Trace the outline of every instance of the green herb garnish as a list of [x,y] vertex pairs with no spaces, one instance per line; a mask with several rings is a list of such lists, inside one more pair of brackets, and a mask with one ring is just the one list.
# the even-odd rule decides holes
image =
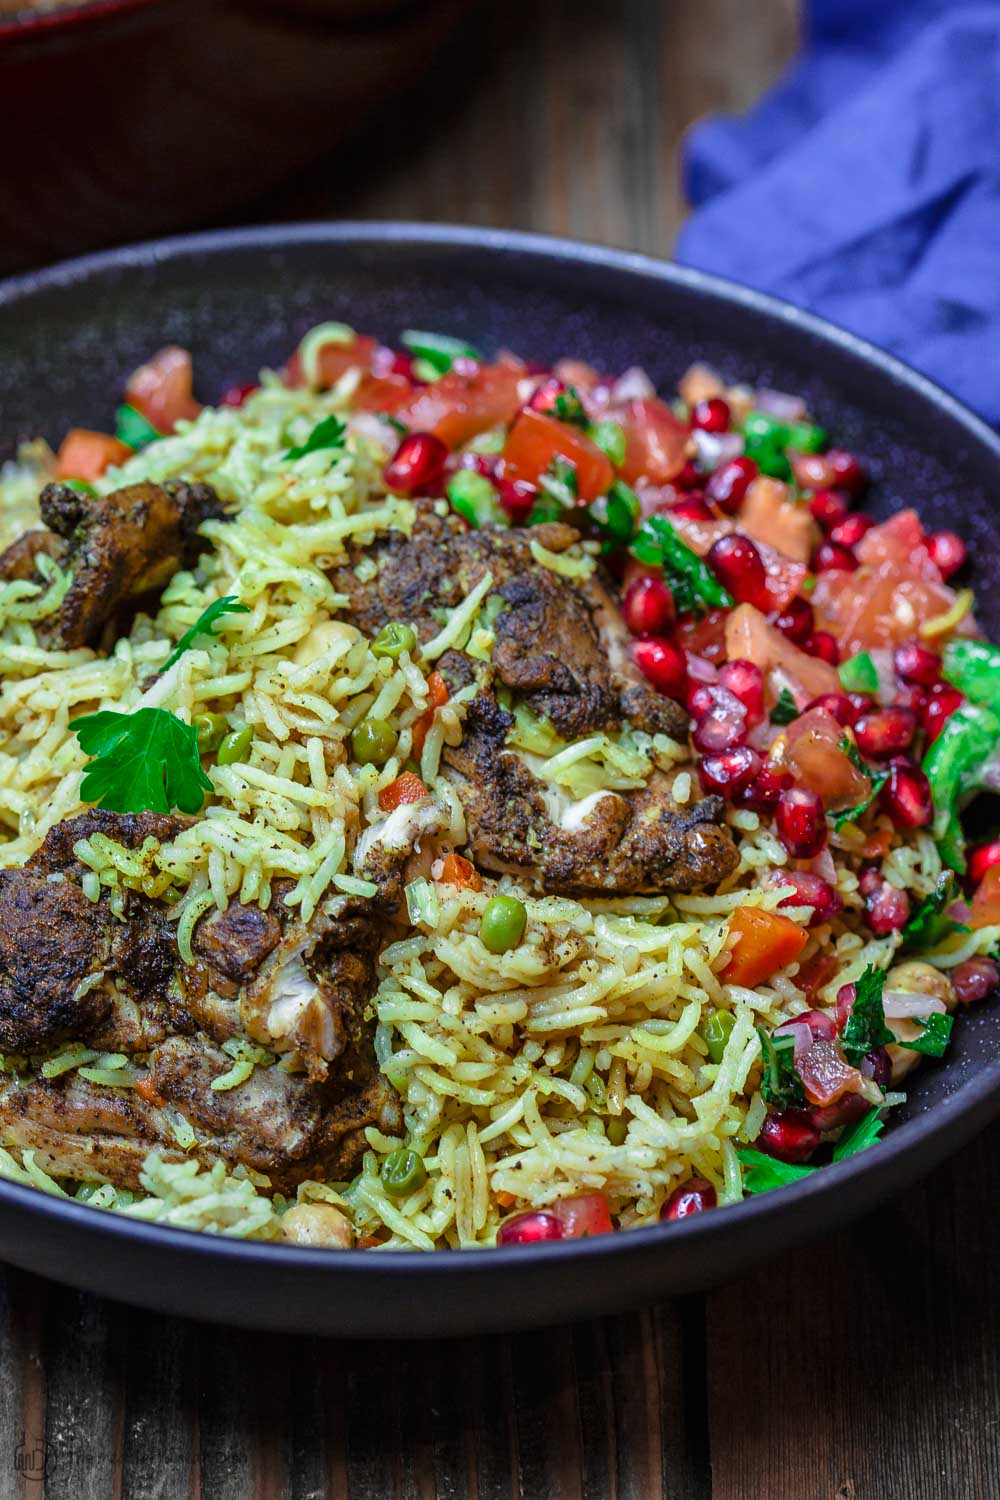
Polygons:
[[132,405],[124,404],[117,408],[115,434],[118,440],[137,450],[160,438],[162,434]]
[[405,330],[400,336],[400,343],[415,358],[426,362],[439,376],[448,373],[456,359],[463,358],[481,362],[483,357],[475,347],[465,341],[442,334],[417,330]]
[[926,949],[934,947],[947,936],[956,931],[967,932],[969,927],[945,916],[945,908],[958,899],[958,893],[955,874],[950,870],[939,875],[935,888],[920,904],[902,930],[905,945],[919,949]]
[[572,461],[557,453],[552,459],[545,473],[539,477],[539,483],[549,496],[556,501],[564,508],[571,508],[576,505],[578,497],[578,484],[576,466]]
[[315,426],[304,444],[290,448],[284,455],[284,460],[289,461],[297,460],[315,452],[343,447],[347,426],[333,414],[322,420]]
[[804,1165],[795,1165],[782,1162],[754,1148],[742,1148],[736,1152],[743,1169],[743,1185],[745,1194],[756,1194],[776,1189],[798,1181],[812,1174],[817,1168]]
[[897,1044],[905,1049],[936,1058],[941,1058],[947,1049],[953,1025],[953,1016],[936,1011],[924,1019],[916,1020],[916,1024],[922,1025],[924,1029],[921,1035],[914,1040],[904,1041],[894,1038]]
[[604,537],[607,551],[630,541],[634,535],[641,515],[641,504],[634,490],[623,481],[617,480],[612,485],[607,495],[594,502],[587,510]]
[[803,1085],[794,1064],[794,1035],[772,1036],[759,1026],[757,1030],[760,1041],[763,1074],[760,1091],[765,1102],[782,1108],[802,1104],[804,1100]]
[[859,804],[833,815],[832,819],[835,830],[839,831],[845,824],[855,822],[870,808],[883,787],[889,779],[890,772],[884,769],[871,767],[863,760],[854,741],[849,735],[844,735],[839,742],[839,748],[848,756],[853,766],[870,780],[870,794]]
[[880,1108],[876,1106],[859,1120],[845,1129],[835,1146],[832,1155],[833,1162],[838,1162],[846,1159],[875,1143],[884,1129],[885,1121],[880,1112]]
[[882,998],[886,976],[885,971],[869,966],[856,982],[854,1004],[841,1034],[840,1042],[842,1050],[848,1062],[855,1065],[870,1052],[882,1045],[895,1042],[896,1038],[886,1025]]
[[945,862],[961,874],[965,869],[964,839],[959,814],[961,803],[982,788],[982,769],[992,759],[1000,742],[1000,713],[981,704],[969,702],[959,707],[946,722],[924,757],[923,769],[930,783],[935,810],[933,832]]
[[784,726],[794,721],[799,715],[795,700],[789,689],[784,686],[770,714],[770,722],[777,725]]
[[846,692],[875,694],[879,685],[878,673],[873,659],[868,652],[862,651],[843,662],[838,669],[841,684]]
[[238,601],[237,596],[223,596],[213,602],[204,610],[195,623],[182,636],[166,661],[162,670],[166,671],[174,665],[186,651],[192,647],[199,637],[207,637],[216,638],[218,633],[214,627],[217,621],[227,614],[250,613],[249,608]]
[[573,386],[568,386],[565,390],[559,393],[553,404],[552,415],[564,423],[584,429],[588,428],[588,419],[578,392]]
[[654,513],[641,523],[631,548],[632,555],[645,564],[663,567],[665,581],[670,589],[679,613],[701,613],[711,607],[729,608],[735,603],[732,596],[718,581],[703,560],[685,544],[666,517]]
[[627,441],[625,432],[621,424],[613,420],[604,420],[591,425],[588,430],[590,438],[605,454],[616,468],[620,468],[625,462],[627,451]]
[[202,769],[197,729],[162,708],[145,707],[129,714],[106,710],[76,718],[69,723],[85,753],[93,758],[84,773],[80,798],[115,812],[168,812],[175,808],[191,814],[199,812],[212,785]]
[[956,639],[949,642],[944,651],[942,675],[973,702],[996,709],[1000,702],[1000,647],[989,642],[971,639]]

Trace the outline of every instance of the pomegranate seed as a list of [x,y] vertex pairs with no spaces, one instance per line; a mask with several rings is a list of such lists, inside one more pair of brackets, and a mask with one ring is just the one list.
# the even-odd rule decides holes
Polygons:
[[383,471],[384,480],[389,489],[402,494],[414,494],[435,484],[443,477],[448,454],[447,446],[432,433],[417,432],[409,434],[402,439],[393,458],[386,465]]
[[938,683],[931,687],[928,698],[920,717],[920,723],[928,738],[928,743],[933,743],[941,732],[945,724],[964,701],[963,696],[958,690],[948,684]]
[[751,540],[738,532],[717,539],[708,552],[706,560],[709,566],[737,602],[755,604],[766,610],[768,606],[765,569],[757,548]]
[[1000,838],[981,845],[972,850],[968,856],[967,874],[969,882],[974,886],[979,884],[989,869],[996,865],[1000,864]]
[[732,714],[714,707],[698,721],[692,736],[695,747],[701,752],[712,755],[735,748],[745,743],[747,732],[746,717]]
[[847,515],[849,510],[848,497],[839,491],[823,487],[814,493],[810,502],[810,512],[821,526],[828,529],[835,525]]
[[869,925],[873,933],[879,936],[884,936],[903,927],[909,918],[910,912],[910,900],[906,893],[883,880],[876,891],[866,898],[866,905]]
[[899,765],[893,764],[889,780],[880,792],[880,804],[899,828],[914,829],[929,825],[933,816],[933,803],[930,785],[928,779],[921,769],[914,765]]
[[247,398],[260,387],[255,383],[237,385],[227,389],[220,398],[218,405],[238,408],[242,406]]
[[824,710],[832,716],[837,722],[846,727],[853,727],[859,715],[859,710],[852,702],[848,694],[832,692],[818,696],[808,704],[805,712],[819,708]]
[[780,1035],[792,1026],[807,1025],[814,1040],[835,1041],[838,1034],[835,1018],[827,1011],[813,1009],[789,1018],[776,1028],[775,1035]]
[[777,804],[775,819],[778,836],[785,848],[793,857],[807,859],[817,855],[826,846],[827,832],[823,803],[818,793],[806,787],[794,787],[782,793]]
[[693,718],[698,719],[710,712],[715,703],[715,696],[711,685],[700,682],[692,687],[688,697],[687,706]]
[[812,563],[813,569],[816,573],[831,571],[840,571],[851,572],[856,570],[859,565],[857,557],[849,548],[829,539],[820,543],[814,554]]
[[690,424],[692,428],[712,433],[725,433],[730,429],[731,411],[728,403],[720,397],[712,397],[696,403],[691,413]]
[[931,534],[927,539],[927,548],[932,560],[946,580],[959,570],[966,560],[967,550],[965,543],[956,533],[947,530],[943,530]]
[[650,636],[661,635],[671,627],[676,617],[673,598],[670,590],[662,578],[646,575],[635,579],[625,591],[622,608],[623,617],[628,628],[634,636]]
[[892,1062],[889,1054],[883,1045],[865,1055],[863,1062],[869,1065],[871,1078],[883,1092],[890,1086],[892,1074]]
[[867,476],[858,459],[848,451],[831,449],[824,455],[831,477],[831,488],[845,491],[852,497],[857,496],[867,485]]
[[705,1179],[693,1177],[674,1190],[662,1206],[658,1217],[663,1221],[672,1221],[679,1220],[715,1207],[717,1203],[716,1189]]
[[769,763],[759,773],[733,800],[743,807],[760,812],[771,811],[777,804],[782,793],[794,786],[794,779],[790,771],[776,767]]
[[450,454],[446,464],[446,471],[453,472],[460,469],[472,471],[495,482],[502,461],[499,455],[486,455],[467,452],[460,454]]
[[859,718],[854,726],[854,732],[858,747],[863,755],[886,756],[905,750],[911,742],[916,728],[915,714],[911,710],[900,707],[891,707],[866,713]]
[[829,537],[831,542],[849,548],[854,548],[870,528],[875,524],[873,519],[865,514],[858,512],[847,515],[830,530]]
[[906,683],[929,687],[939,680],[942,662],[938,654],[916,641],[910,641],[896,648],[894,655],[894,667],[899,678]]
[[687,677],[686,660],[683,650],[671,640],[663,637],[651,637],[635,641],[633,648],[634,659],[645,677],[660,693],[670,696],[678,696],[683,693]]
[[550,414],[554,411],[559,398],[566,395],[568,390],[567,385],[556,377],[551,377],[543,382],[534,392],[528,404],[530,408],[538,412]]
[[527,481],[498,477],[494,481],[497,488],[499,504],[513,523],[517,526],[527,520],[537,498],[537,488]]
[[764,715],[764,688],[762,671],[755,663],[742,659],[736,659],[723,665],[719,672],[719,682],[742,703],[746,711],[747,725],[752,726],[763,721]]
[[815,631],[803,648],[807,653],[835,666],[839,665],[840,655],[839,647],[835,637],[829,632],[820,630]]
[[759,772],[761,763],[759,756],[747,746],[740,746],[704,758],[698,763],[699,777],[703,789],[708,793],[716,793],[731,799],[746,788]]
[[928,694],[924,689],[914,684],[904,684],[899,688],[891,706],[906,709],[912,712],[920,719],[928,701]]
[[809,925],[830,920],[843,909],[843,902],[838,892],[831,884],[815,874],[805,871],[783,871],[778,879],[780,884],[795,886],[795,894],[782,899],[778,907],[808,905],[814,909]]
[[679,473],[674,476],[672,483],[678,489],[686,490],[701,487],[704,477],[693,460],[687,460]]
[[853,982],[839,987],[836,997],[836,1023],[838,1032],[843,1031],[852,1011],[856,998],[856,987]]
[[543,1211],[528,1211],[511,1216],[502,1222],[497,1233],[497,1245],[511,1245],[528,1244],[563,1239],[562,1227],[556,1215]]
[[993,993],[1000,985],[1000,966],[994,961],[988,958],[974,958],[965,961],[954,968],[950,976],[958,1000],[964,1004],[978,1003]]
[[751,484],[758,475],[758,466],[751,458],[737,457],[719,466],[709,478],[706,487],[707,498],[722,511],[728,514],[735,514],[739,509]]
[[700,522],[706,522],[714,519],[703,492],[691,490],[669,506],[669,516]]
[[878,867],[870,865],[863,868],[859,874],[858,880],[860,892],[866,896],[871,895],[881,887],[882,877]]
[[849,700],[856,712],[859,716],[871,710],[875,705],[875,701],[870,695],[863,693],[856,693],[852,692],[847,695]]
[[862,1117],[871,1107],[866,1098],[858,1093],[848,1093],[830,1105],[813,1107],[809,1111],[809,1117],[814,1126],[823,1133],[845,1126]]
[[772,612],[768,617],[769,622],[787,638],[800,645],[804,644],[813,634],[815,617],[812,606],[805,600],[798,596],[792,598],[783,610]]
[[766,1117],[760,1133],[753,1145],[767,1154],[787,1163],[798,1164],[806,1162],[813,1154],[820,1143],[820,1133],[804,1112],[770,1112]]

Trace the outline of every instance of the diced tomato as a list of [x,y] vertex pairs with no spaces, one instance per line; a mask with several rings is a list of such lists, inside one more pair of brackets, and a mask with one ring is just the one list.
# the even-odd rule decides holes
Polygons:
[[57,454],[55,477],[62,480],[71,479],[92,482],[98,478],[112,465],[121,465],[134,451],[127,445],[111,435],[83,429],[73,429],[66,435]]
[[482,879],[472,863],[463,857],[454,853],[449,853],[443,861],[439,882],[452,885],[460,889],[470,889],[478,893],[482,888]]
[[796,1053],[795,1065],[803,1084],[807,1098],[813,1105],[828,1106],[847,1094],[858,1092],[862,1081],[860,1072],[848,1064],[838,1044],[833,1041],[815,1040],[803,1053]]
[[689,615],[678,623],[676,634],[685,651],[718,665],[726,659],[726,632],[727,610],[715,609],[709,611],[699,619]]
[[410,772],[404,772],[393,781],[381,789],[378,794],[378,805],[384,811],[390,812],[404,804],[415,803],[428,795],[428,789],[419,776]]
[[971,900],[970,927],[977,929],[1000,924],[1000,865],[993,865],[985,874]]
[[360,382],[351,403],[354,410],[395,413],[411,396],[415,388],[409,381],[399,375],[379,376],[369,374],[364,376]]
[[768,592],[773,609],[783,609],[799,593],[809,570],[807,566],[787,556],[768,541],[744,526],[742,515],[737,522],[727,517],[713,517],[707,520],[690,517],[668,509],[663,511],[685,543],[700,556],[705,556],[717,540],[736,531],[751,536],[764,564]]
[[506,478],[537,484],[557,456],[566,459],[575,464],[578,498],[585,504],[607,493],[614,479],[614,472],[608,457],[580,430],[545,414],[529,408],[522,411],[510,431],[504,450],[504,473]]
[[429,706],[413,725],[412,732],[412,747],[416,756],[421,753],[427,735],[433,723],[435,710],[447,703],[449,696],[447,685],[441,673],[435,670],[428,676],[428,686]]
[[748,491],[739,515],[738,529],[756,541],[766,543],[792,562],[807,565],[820,538],[820,532],[807,506],[791,500],[788,487],[776,480],[764,477],[754,481]]
[[[766,682],[770,672],[780,672],[799,706],[803,707],[814,698],[842,690],[836,669],[817,657],[809,656],[769,623],[755,607],[749,604],[741,604],[731,611],[726,620],[726,653],[729,660],[748,660],[754,662],[765,675]],[[774,702],[778,694],[770,690],[770,703]]]
[[588,395],[601,384],[601,375],[593,366],[584,361],[565,357],[557,362],[553,372],[565,385],[573,387],[581,396]]
[[451,448],[457,448],[479,434],[512,421],[521,405],[518,386],[525,373],[524,365],[511,359],[504,359],[493,365],[477,365],[473,371],[451,370],[439,380],[415,389],[410,398],[395,409],[394,413],[410,430],[432,432]]
[[623,426],[626,439],[626,457],[620,473],[629,485],[644,477],[654,484],[665,484],[674,479],[684,467],[690,436],[687,426],[678,419],[667,405],[654,397],[630,401],[620,408],[614,408],[608,413]]
[[[355,335],[353,341],[346,343],[332,341],[320,347],[316,360],[319,389],[329,388],[336,384],[349,369],[358,368],[366,372],[371,371],[378,344],[375,338],[365,335]],[[284,373],[285,385],[296,388],[306,385],[300,352],[298,348],[288,361]]]
[[783,915],[756,907],[739,907],[729,918],[729,930],[739,938],[719,976],[726,982],[752,988],[767,980],[796,959],[808,941],[807,931]]
[[798,782],[821,795],[826,806],[834,810],[841,810],[859,805],[869,796],[871,788],[870,780],[854,765],[842,746],[846,731],[826,709],[810,709],[786,728],[786,759]]
[[140,412],[160,434],[169,434],[173,432],[179,420],[194,420],[203,408],[192,396],[192,360],[189,352],[176,346],[167,346],[159,351],[146,363],[133,372],[128,381],[125,392],[125,401]]
[[547,1208],[561,1223],[564,1238],[582,1238],[614,1231],[606,1196],[599,1191],[575,1195],[557,1200]]

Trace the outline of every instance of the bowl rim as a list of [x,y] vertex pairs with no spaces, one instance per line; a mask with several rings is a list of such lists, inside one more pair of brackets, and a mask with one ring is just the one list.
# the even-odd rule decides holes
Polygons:
[[[768,1192],[688,1219],[579,1240],[438,1253],[406,1249],[380,1255],[354,1249],[309,1249],[152,1223],[100,1210],[0,1178],[0,1201],[67,1229],[216,1263],[283,1271],[299,1267],[375,1278],[489,1273],[561,1260],[600,1261],[642,1256],[656,1243],[708,1245],[742,1221],[761,1230],[804,1212],[811,1202],[868,1179],[880,1183],[872,1197],[881,1197],[894,1175],[907,1182],[921,1174],[920,1155],[931,1165],[951,1151],[926,1152],[929,1141],[953,1139],[957,1148],[1000,1110],[1000,1056],[961,1080],[949,1097],[895,1128],[875,1149],[827,1166],[777,1192]],[[23,302],[29,315],[31,297],[106,274],[154,266],[164,261],[239,251],[325,243],[348,246],[394,243],[530,256],[553,262],[574,263],[656,280],[742,308],[781,324],[790,335],[805,334],[860,360],[907,393],[935,406],[995,461],[1000,482],[1000,435],[947,391],[894,356],[848,330],[770,295],[730,280],[638,252],[532,232],[429,222],[345,220],[331,223],[295,222],[189,233],[136,243],[90,254],[0,281],[0,308]],[[147,4],[150,0],[93,0],[100,9]]]
[[106,19],[161,4],[163,0],[71,0],[68,4],[36,12],[28,10],[14,12],[10,17],[0,18],[0,44],[8,40],[35,38],[48,33],[57,34]]

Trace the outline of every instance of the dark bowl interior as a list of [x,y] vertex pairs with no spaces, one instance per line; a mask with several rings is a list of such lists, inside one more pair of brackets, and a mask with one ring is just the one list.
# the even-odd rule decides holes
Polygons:
[[[716,364],[726,375],[802,393],[839,443],[863,454],[875,477],[871,506],[881,516],[912,502],[931,525],[957,527],[970,543],[984,626],[1000,635],[1000,549],[993,498],[1000,490],[1000,440],[937,388],[863,343],[777,302],[717,280],[628,254],[521,235],[415,226],[340,225],[241,231],[154,244],[71,264],[0,286],[0,458],[39,431],[56,443],[68,425],[108,427],[126,374],[161,343],[176,342],[193,350],[198,394],[205,400],[283,360],[305,329],[324,318],[338,318],[391,341],[406,325],[442,329],[490,351],[506,346],[544,362],[570,352],[613,372],[639,362],[666,392],[695,357]],[[675,1225],[564,1245],[432,1256],[303,1251],[221,1240],[135,1224],[0,1182],[0,1255],[16,1263],[102,1293],[173,1312],[261,1327],[367,1336],[431,1336],[525,1326],[603,1312],[727,1279],[756,1258],[842,1224],[913,1181],[966,1141],[1000,1108],[1000,1012],[990,1005],[960,1019],[948,1064],[924,1066],[911,1080],[909,1101],[879,1147],[781,1192]]]

